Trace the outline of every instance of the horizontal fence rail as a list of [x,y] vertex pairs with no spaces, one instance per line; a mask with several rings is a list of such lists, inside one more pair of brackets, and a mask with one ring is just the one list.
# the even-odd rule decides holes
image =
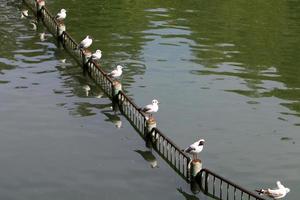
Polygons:
[[213,172],[208,169],[202,169],[199,173],[196,178],[197,183],[199,184],[202,191],[206,194],[216,199],[225,200],[265,200],[265,199],[257,194],[247,190],[244,188],[223,177]]

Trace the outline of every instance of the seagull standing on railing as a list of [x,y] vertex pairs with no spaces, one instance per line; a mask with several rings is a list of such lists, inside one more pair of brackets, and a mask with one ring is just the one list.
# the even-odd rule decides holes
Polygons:
[[55,19],[61,22],[66,18],[66,10],[65,9],[61,9],[59,13],[57,13],[57,16],[56,14]]
[[153,101],[152,99],[152,104],[149,104],[142,108],[141,107],[141,111],[145,113],[150,114],[151,117],[153,112],[154,113],[158,112],[159,108],[158,104],[161,103],[157,101],[159,100],[154,99]]
[[99,50],[96,50],[96,52],[92,54],[90,59],[96,61],[101,59],[102,55],[102,54],[101,50],[97,49]]
[[92,42],[92,37],[91,39],[89,35],[85,37],[80,43],[77,48],[78,49],[85,49],[91,46]]
[[122,72],[123,66],[119,65],[117,65],[116,69],[115,69],[109,73],[107,75],[113,78],[117,78],[121,76],[122,74]]
[[285,186],[282,185],[280,181],[277,181],[276,184],[277,184],[277,188],[273,189],[267,188],[269,189],[265,189],[255,190],[261,195],[265,195],[271,198],[275,199],[279,199],[285,197],[288,192],[290,192],[290,189],[285,187]]
[[27,18],[29,16],[28,11],[29,10],[22,10],[21,13],[21,19]]
[[196,158],[197,160],[197,156],[203,149],[203,148],[205,141],[204,139],[201,139],[192,144],[190,146],[185,149],[184,148],[184,152],[188,153],[193,155],[193,159],[195,159]]

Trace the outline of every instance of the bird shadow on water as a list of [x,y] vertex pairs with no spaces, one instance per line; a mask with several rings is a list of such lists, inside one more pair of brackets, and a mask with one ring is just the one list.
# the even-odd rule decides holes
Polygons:
[[105,110],[101,112],[108,118],[104,120],[107,121],[108,121],[113,123],[116,128],[120,129],[122,126],[122,122],[120,116],[113,111],[109,110]]
[[158,163],[156,158],[151,151],[145,150],[147,151],[137,150],[133,150],[136,152],[141,155],[144,159],[146,161],[150,164],[151,168],[156,168],[160,167],[158,165]]

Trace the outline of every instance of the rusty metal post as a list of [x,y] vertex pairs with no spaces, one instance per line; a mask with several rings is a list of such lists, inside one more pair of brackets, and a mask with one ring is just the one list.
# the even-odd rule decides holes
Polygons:
[[37,16],[38,20],[42,17],[42,9],[45,5],[45,1],[43,0],[36,0],[36,7],[37,11],[35,12],[37,12]]
[[152,129],[155,128],[156,128],[157,124],[155,118],[151,116],[146,120],[146,124],[145,135],[146,147],[151,148],[152,148],[153,141],[152,140],[153,136],[152,133]]
[[201,171],[202,167],[202,161],[199,159],[194,159],[196,160],[192,160],[190,164],[190,172],[191,178],[195,178],[200,171]]
[[119,81],[115,80],[114,80],[112,85],[113,89],[112,87],[113,91],[112,92],[113,97],[112,95],[113,109],[115,111],[117,111],[119,106],[119,100],[118,96],[120,91],[122,91],[122,85]]
[[59,42],[63,42],[63,37],[62,37],[64,32],[66,31],[66,27],[65,24],[59,22],[57,28],[57,38]]

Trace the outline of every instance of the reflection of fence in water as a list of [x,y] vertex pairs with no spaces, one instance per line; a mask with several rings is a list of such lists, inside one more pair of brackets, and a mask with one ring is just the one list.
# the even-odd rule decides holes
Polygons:
[[202,169],[199,173],[196,178],[197,183],[199,184],[202,191],[206,194],[216,199],[237,200],[264,200],[264,198],[252,192],[247,190],[242,187],[211,171],[207,169]]

